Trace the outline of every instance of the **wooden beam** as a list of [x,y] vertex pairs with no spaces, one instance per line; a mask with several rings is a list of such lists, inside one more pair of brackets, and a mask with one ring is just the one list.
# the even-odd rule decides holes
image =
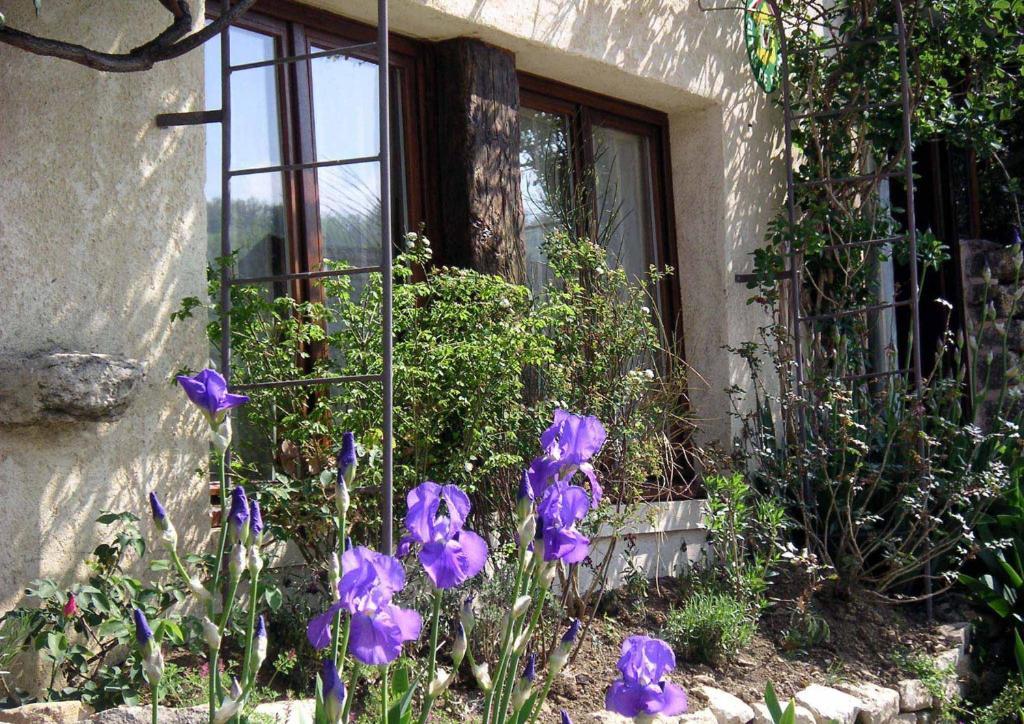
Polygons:
[[519,151],[520,147],[519,92],[514,55],[510,52],[471,38],[458,38],[437,44],[438,139],[437,144],[440,173],[440,195],[443,262],[499,275],[512,281],[521,282],[525,280],[525,250],[522,237],[523,213],[520,185]]

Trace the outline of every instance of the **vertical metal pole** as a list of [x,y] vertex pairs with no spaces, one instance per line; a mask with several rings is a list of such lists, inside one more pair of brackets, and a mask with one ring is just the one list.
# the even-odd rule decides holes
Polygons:
[[378,0],[378,28],[379,116],[379,147],[381,222],[382,325],[382,354],[383,360],[382,381],[383,430],[382,510],[382,551],[389,556],[393,549],[393,382],[392,357],[393,350],[392,329],[392,242],[390,105],[388,15],[388,0]]
[[[221,228],[220,253],[222,260],[220,272],[220,324],[221,328],[220,351],[220,372],[230,384],[230,343],[231,329],[230,320],[231,298],[230,294],[232,270],[229,261],[231,257],[231,245],[230,228],[231,206],[230,181],[229,171],[231,167],[231,109],[230,56],[230,25],[226,25],[220,34],[221,88],[221,105],[222,109],[221,130],[221,197],[222,203],[220,224]],[[225,14],[230,11],[231,0],[222,0],[221,12]]]
[[[911,350],[916,402],[920,405],[923,398],[923,392],[919,306],[919,283],[917,263],[917,244],[913,164],[912,129],[912,103],[909,74],[907,33],[901,0],[894,0],[898,34],[903,120],[903,142],[905,159],[906,211],[907,234],[909,255],[911,326],[913,338]],[[933,619],[932,582],[932,567],[930,557],[925,562],[925,590],[927,615],[929,620]],[[923,437],[918,430],[918,451],[922,466],[927,465]],[[919,411],[915,411],[915,418],[919,421],[923,418]],[[931,555],[930,545],[925,555]],[[920,474],[925,475],[923,467]]]
[[[784,138],[786,162],[787,204],[787,216],[790,226],[795,225],[796,219],[792,126],[793,122],[788,67],[788,44],[781,10],[776,0],[769,0],[778,31],[780,47],[784,121]],[[794,377],[793,381],[795,397],[802,400],[803,374],[803,362],[800,323],[801,277],[802,254],[793,250],[791,239],[788,248],[789,253],[790,321],[793,350]],[[798,409],[798,432],[801,446],[806,439],[806,421],[803,406]],[[805,480],[804,493],[806,501],[810,502],[809,493]]]

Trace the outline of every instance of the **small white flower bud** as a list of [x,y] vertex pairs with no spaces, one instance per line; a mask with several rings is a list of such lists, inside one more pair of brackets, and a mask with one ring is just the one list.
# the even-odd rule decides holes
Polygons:
[[164,525],[160,534],[160,540],[164,547],[169,551],[173,551],[176,549],[178,538],[176,530],[169,520],[165,519]]
[[220,707],[216,709],[213,719],[214,724],[225,724],[236,715],[241,707],[242,690],[236,678]]
[[982,278],[986,284],[990,283],[992,279],[992,273],[990,268],[987,263],[984,267],[982,274]]
[[514,641],[512,647],[513,653],[521,656],[526,650],[530,642],[529,630],[522,631]]
[[446,691],[450,684],[453,678],[453,674],[445,671],[442,667],[438,667],[436,676],[430,683],[428,687],[428,695],[432,698],[436,698]]
[[464,601],[460,611],[460,620],[466,637],[470,636],[475,626],[475,614],[473,606],[475,600],[473,596],[468,596]]
[[205,642],[211,651],[215,651],[219,650],[221,642],[221,638],[218,627],[208,617],[204,617],[202,621],[202,629]]
[[254,545],[249,548],[247,565],[250,576],[254,578],[259,574],[263,567],[263,560],[260,554],[259,547]]
[[512,615],[514,618],[518,618],[525,614],[529,607],[532,600],[531,596],[527,595],[523,595],[516,599],[512,608]]
[[337,588],[341,578],[340,560],[336,552],[333,552],[329,561],[328,572],[330,587],[336,601],[340,595]]
[[454,663],[456,667],[462,660],[464,658],[468,648],[468,642],[461,624],[453,646],[452,655],[453,664]]
[[492,683],[489,673],[489,667],[487,663],[484,663],[471,667],[472,673],[480,689],[485,692],[490,691]]
[[150,644],[143,658],[142,665],[144,675],[151,688],[155,689],[158,685],[162,677],[164,669],[164,661],[160,646],[153,640]]
[[246,552],[244,546],[240,543],[236,543],[232,549],[229,558],[229,571],[233,579],[239,578],[243,569],[246,567]]
[[194,576],[189,579],[188,584],[189,589],[193,596],[195,596],[199,602],[205,604],[211,599],[211,593],[203,584],[201,579],[197,576]]
[[223,455],[231,444],[232,436],[231,416],[227,416],[219,426],[213,431],[212,438],[212,442],[215,448]]
[[541,579],[545,588],[549,588],[553,582],[554,579],[557,572],[557,562],[553,561],[545,564],[541,572]]
[[518,527],[517,532],[521,546],[527,545],[534,540],[536,533],[536,519],[532,512],[526,515]]

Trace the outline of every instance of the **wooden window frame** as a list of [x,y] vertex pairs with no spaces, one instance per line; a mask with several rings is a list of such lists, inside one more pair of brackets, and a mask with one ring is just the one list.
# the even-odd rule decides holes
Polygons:
[[658,292],[666,331],[679,353],[683,355],[683,340],[680,304],[679,272],[674,213],[674,197],[671,184],[671,162],[668,117],[662,112],[520,71],[518,75],[520,90],[520,106],[533,110],[566,116],[569,123],[571,160],[577,181],[584,177],[584,170],[594,164],[593,127],[613,128],[642,136],[647,139],[651,180],[654,238],[654,248],[648,250],[657,268],[673,267],[674,273],[659,286]]

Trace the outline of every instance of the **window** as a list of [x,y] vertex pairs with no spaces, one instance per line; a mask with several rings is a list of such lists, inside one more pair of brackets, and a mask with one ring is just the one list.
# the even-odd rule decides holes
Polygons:
[[[525,221],[524,228],[528,282],[537,291],[549,277],[541,246],[545,235],[558,225],[580,223],[578,207],[582,202],[590,233],[606,247],[610,262],[627,270],[633,277],[642,277],[650,266],[676,266],[669,199],[667,157],[667,121],[663,114],[531,76],[521,75],[521,182]],[[657,293],[658,302],[663,319],[676,320],[678,289],[673,275]]]
[[[379,163],[369,158],[379,152],[378,126],[377,65],[372,45],[347,54],[313,58],[307,61],[232,70],[231,171],[254,170],[231,177],[232,248],[237,251],[236,275],[245,278],[318,270],[326,258],[361,268],[379,263]],[[250,12],[230,31],[232,67],[282,57],[325,51],[375,40],[376,30],[311,9],[281,4],[272,16]],[[418,122],[413,114],[417,60],[415,47],[398,39],[393,46],[391,59],[395,196],[393,213],[395,238],[422,222],[421,182],[410,183],[411,174],[422,166],[416,160]],[[221,193],[221,139],[219,126],[210,126],[207,134],[205,191],[208,210],[208,256],[211,263],[220,255]],[[221,108],[220,36],[205,46],[206,105],[209,110]],[[367,157],[365,162],[300,170],[263,172],[258,169],[281,165]],[[291,288],[279,283],[268,294],[290,294],[301,299],[317,295],[315,287],[295,282]]]

